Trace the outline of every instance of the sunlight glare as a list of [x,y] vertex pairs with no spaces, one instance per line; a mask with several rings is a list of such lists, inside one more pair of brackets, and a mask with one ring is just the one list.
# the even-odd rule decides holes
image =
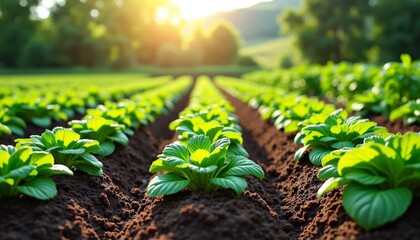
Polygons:
[[244,8],[249,7],[260,2],[269,1],[271,0],[214,0],[210,1],[206,0],[171,0],[174,4],[178,6],[181,12],[182,17],[188,20],[198,19],[218,12],[228,11],[239,8]]

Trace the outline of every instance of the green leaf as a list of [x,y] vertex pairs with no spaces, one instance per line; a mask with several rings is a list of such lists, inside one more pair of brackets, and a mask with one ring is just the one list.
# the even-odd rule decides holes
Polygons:
[[47,116],[43,117],[35,117],[31,118],[31,122],[35,125],[39,127],[46,128],[50,126],[51,124],[51,119]]
[[207,136],[203,135],[197,135],[190,138],[187,143],[187,147],[189,152],[192,153],[199,149],[202,149],[210,152],[211,150],[211,142]]
[[242,156],[248,158],[249,156],[248,152],[245,150],[243,146],[237,143],[230,143],[227,153],[227,156]]
[[80,156],[89,163],[89,164],[99,168],[102,168],[103,166],[103,164],[93,155],[89,153],[85,153]]
[[296,152],[294,156],[295,161],[296,160],[300,160],[304,154],[305,152],[309,147],[309,145],[307,145],[302,147],[297,151]]
[[69,149],[59,150],[58,152],[62,154],[73,155],[79,155],[84,153],[85,151],[85,149],[84,148],[80,148],[78,149]]
[[319,189],[317,193],[317,197],[320,198],[326,193],[331,190],[338,187],[342,186],[348,183],[348,179],[347,181],[346,179],[341,177],[336,177],[338,178],[331,178],[324,182],[322,186]]
[[198,173],[211,173],[217,170],[217,166],[213,165],[206,167],[202,167],[196,166],[192,164],[188,164],[190,165],[188,166],[191,171]]
[[59,164],[55,164],[54,166],[48,167],[42,168],[44,167],[38,168],[37,167],[38,175],[43,175],[47,176],[63,174],[66,175],[73,176],[73,173],[67,166]]
[[394,188],[382,190],[373,187],[369,187],[356,184],[351,184],[343,191],[343,207],[350,216],[353,219],[366,230],[375,228],[395,220],[406,212],[412,200],[412,194],[409,189],[400,187],[401,188]]
[[12,170],[3,176],[5,178],[17,178],[24,179],[29,176],[32,171],[38,167],[34,165],[25,165],[27,166],[23,166],[16,169]]
[[396,157],[397,154],[394,149],[385,146],[381,144],[375,143],[367,143],[367,144],[349,151],[341,158],[338,164],[338,171],[341,176],[345,176],[347,173],[352,172],[358,169],[365,169],[373,173],[376,175],[387,176],[388,179],[398,179],[400,175],[404,168],[404,161]]
[[223,173],[222,177],[233,176],[239,176],[252,175],[260,179],[261,181],[264,177],[264,172],[262,168],[253,161],[244,157],[240,156],[235,156],[237,157],[232,157],[230,158],[230,162],[227,168],[227,171]]
[[318,179],[322,180],[326,180],[330,178],[334,178],[339,177],[339,175],[337,169],[337,165],[333,164],[329,164],[320,169],[317,175]]
[[1,123],[0,124],[0,137],[2,132],[8,134],[6,135],[11,135],[12,131],[11,130],[8,126],[4,125]]
[[202,149],[198,149],[190,155],[190,160],[198,165],[202,166],[201,165],[204,159],[208,159],[210,155],[210,152],[207,151]]
[[60,129],[55,132],[55,138],[57,142],[60,142],[64,145],[62,146],[67,146],[73,142],[75,142],[79,140],[80,139],[80,135],[70,129]]
[[24,136],[24,132],[23,128],[18,126],[13,125],[9,125],[11,126],[8,126],[14,135],[20,136],[20,137]]
[[54,198],[56,196],[57,192],[56,186],[54,181],[47,177],[41,176],[37,176],[37,177],[27,182],[23,185],[17,187],[18,191],[26,195],[42,200],[46,200]]
[[108,156],[112,154],[115,150],[115,144],[111,142],[107,141],[103,142],[99,145],[99,150],[97,154],[101,156]]
[[102,167],[95,166],[90,164],[77,164],[76,167],[76,169],[87,173],[88,174],[94,176],[101,177],[103,173]]
[[314,164],[316,166],[321,166],[322,160],[322,158],[331,152],[331,150],[327,150],[322,148],[316,148],[309,152],[309,159],[313,165]]
[[350,148],[354,148],[355,146],[356,145],[349,141],[341,141],[337,142],[331,145],[331,147],[335,149]]
[[245,190],[247,186],[247,182],[246,181],[243,177],[233,176],[225,176],[227,177],[219,178],[212,178],[211,177],[210,182],[216,185],[220,186],[224,188],[229,188],[235,191],[237,195],[239,195]]
[[231,139],[226,138],[222,138],[218,140],[211,144],[211,151],[212,151],[217,148],[223,148],[227,147],[231,143],[230,140]]
[[154,173],[166,170],[166,168],[163,163],[164,160],[160,159],[156,159],[158,160],[153,161],[149,169],[149,172]]
[[407,163],[415,163],[419,162],[420,156],[420,135],[413,133],[414,132],[410,132],[404,135],[398,135],[394,136],[389,139],[389,146],[396,150],[397,154],[398,154],[402,157],[401,158],[407,161]]
[[169,157],[176,158],[183,161],[183,162],[187,162],[189,158],[189,153],[187,147],[186,147],[183,145],[176,143],[175,143],[165,146],[161,155],[159,155],[159,158],[165,158]]
[[361,184],[366,185],[377,185],[385,182],[386,180],[386,178],[379,176],[373,174],[367,171],[363,170],[358,170],[347,173],[345,176],[346,179],[352,180]]
[[222,136],[231,140],[231,142],[236,142],[234,143],[242,144],[243,142],[242,134],[238,132],[230,131],[224,131],[222,134]]
[[147,195],[151,196],[152,197],[157,196],[174,194],[180,191],[186,187],[187,187],[191,180],[185,179],[177,175],[170,173],[167,174],[164,174],[155,176],[149,183],[147,187]]
[[122,131],[118,131],[116,135],[114,136],[108,136],[108,139],[110,139],[120,144],[125,146],[128,145],[129,140],[128,138]]

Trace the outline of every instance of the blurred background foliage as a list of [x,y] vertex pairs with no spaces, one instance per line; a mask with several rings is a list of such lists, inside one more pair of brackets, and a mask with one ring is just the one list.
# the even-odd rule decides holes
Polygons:
[[[40,17],[42,0],[0,0],[0,68],[73,68],[77,67],[100,68],[122,68],[146,65],[155,65],[165,67],[183,67],[207,65],[228,65],[255,66],[263,63],[258,61],[258,54],[275,53],[276,59],[269,59],[271,67],[289,67],[302,63],[316,63],[323,64],[329,61],[338,62],[342,61],[380,63],[399,59],[400,53],[408,53],[415,59],[420,58],[420,49],[417,45],[420,41],[420,0],[354,0],[350,1],[334,0],[274,0],[251,8],[213,15],[207,18],[213,21],[197,21],[193,24],[179,17],[179,9],[168,0],[55,0],[49,11],[48,17]],[[285,54],[280,58],[278,53],[282,51],[272,47],[281,42]],[[255,44],[250,48],[249,42],[259,42],[263,37],[265,45]],[[291,50],[292,42],[296,51]],[[272,38],[267,41],[267,36]]]

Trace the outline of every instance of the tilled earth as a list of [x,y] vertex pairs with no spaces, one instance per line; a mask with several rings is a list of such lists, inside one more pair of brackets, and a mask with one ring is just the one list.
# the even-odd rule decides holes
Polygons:
[[[250,154],[250,158],[254,160],[264,168],[267,177],[261,182],[252,177],[248,178],[248,188],[242,196],[236,196],[231,190],[223,190],[212,193],[184,191],[170,196],[151,198],[145,196],[145,189],[149,180],[152,176],[148,171],[150,164],[165,146],[176,139],[175,134],[167,129],[169,122],[177,118],[180,111],[188,105],[188,93],[176,104],[175,108],[169,115],[158,118],[156,122],[141,128],[131,137],[128,147],[119,146],[113,155],[100,159],[104,164],[104,176],[100,178],[77,172],[74,177],[62,176],[55,176],[59,193],[55,199],[50,201],[40,201],[25,197],[10,199],[0,199],[0,239],[201,239],[390,239],[417,239],[420,235],[420,200],[415,198],[406,214],[396,221],[370,232],[366,232],[347,216],[341,206],[341,189],[335,190],[320,199],[316,199],[316,193],[322,182],[315,178],[318,168],[311,165],[306,157],[299,162],[294,160],[293,156],[299,146],[293,143],[293,136],[277,130],[273,125],[261,119],[257,111],[229,95],[226,95],[235,107],[244,133],[244,146]],[[420,131],[420,126],[405,127],[401,122],[391,123],[385,118],[375,116],[371,118],[393,132],[410,130]],[[1,143],[8,143],[13,139],[1,139]],[[36,129],[29,132],[40,133]]]

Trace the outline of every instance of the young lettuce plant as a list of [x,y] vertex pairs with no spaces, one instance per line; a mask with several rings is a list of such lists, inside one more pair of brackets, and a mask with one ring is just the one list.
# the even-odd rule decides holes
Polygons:
[[111,120],[106,119],[102,117],[92,117],[87,119],[81,120],[74,120],[68,123],[76,133],[80,134],[82,138],[87,139],[91,139],[96,140],[100,143],[99,148],[98,154],[101,156],[107,156],[113,153],[115,149],[114,141],[123,145],[128,145],[128,137],[121,131],[126,127],[123,125],[115,122]]
[[114,121],[125,126],[124,131],[125,134],[129,135],[133,135],[134,134],[134,130],[130,129],[135,127],[130,117],[127,113],[128,110],[125,108],[107,108],[106,106],[102,105],[98,105],[97,108],[93,109],[88,109],[87,111],[87,115],[88,117],[92,117],[96,116],[98,117],[102,117],[106,119]]
[[315,166],[320,166],[322,162],[322,158],[331,152],[335,150],[346,148],[353,148],[357,145],[363,142],[364,138],[383,132],[387,131],[385,127],[380,127],[374,122],[354,116],[347,118],[346,112],[339,109],[328,116],[325,123],[307,126],[302,129],[302,134],[304,135],[303,142],[304,146],[297,151],[295,155],[295,159],[299,160],[308,148],[312,148],[312,150],[309,154],[309,159]]
[[410,125],[416,122],[420,124],[420,98],[415,101],[411,101],[392,111],[390,115],[390,121],[394,121],[399,118],[403,118],[403,120],[404,124],[409,125]]
[[0,197],[12,197],[18,195],[19,193],[42,200],[46,200],[54,198],[57,193],[55,182],[49,178],[49,176],[58,174],[73,175],[72,171],[64,165],[54,164],[54,160],[52,155],[46,152],[40,151],[34,151],[28,147],[24,147],[17,149],[11,146],[0,145]]
[[11,115],[9,114],[9,110],[6,108],[0,108],[0,137],[1,137],[3,133],[9,135],[14,134],[19,136],[23,136],[24,132],[25,127],[26,129],[26,124],[24,120],[16,116]]
[[203,116],[191,114],[193,115],[183,116],[180,121],[173,122],[171,126],[172,128],[176,126],[175,130],[179,135],[179,140],[185,144],[191,137],[199,135],[204,135],[208,137],[212,143],[219,139],[224,138],[228,138],[230,142],[227,154],[229,155],[239,155],[245,157],[249,157],[249,156],[245,149],[241,145],[243,141],[242,135],[240,131],[236,128],[232,127],[226,127],[215,120],[207,121],[201,117]]
[[330,178],[322,185],[318,192],[318,197],[322,197],[325,193],[337,187],[346,185],[343,194],[343,206],[347,213],[360,225],[367,230],[375,228],[387,223],[395,220],[406,212],[411,202],[412,198],[420,196],[420,135],[412,132],[404,135],[397,135],[388,137],[385,141],[378,138],[372,139],[362,146],[349,150],[339,158],[337,165],[338,175]]
[[81,136],[77,133],[70,129],[59,127],[57,127],[52,130],[46,130],[41,136],[35,135],[30,136],[30,138],[22,139],[16,139],[17,147],[29,146],[35,151],[45,151],[50,153],[54,156],[55,163],[64,165],[72,169],[80,170],[95,176],[102,176],[102,170],[103,164],[91,153],[97,153],[99,150],[99,141],[88,139],[81,139]]
[[332,113],[335,109],[333,105],[325,103],[316,99],[312,99],[305,97],[300,99],[296,98],[290,105],[286,105],[283,110],[278,110],[272,114],[272,118],[275,119],[274,123],[277,129],[283,129],[287,133],[295,132],[301,130],[301,122],[316,114],[328,114]]
[[185,188],[194,191],[201,189],[208,192],[213,192],[220,188],[228,188],[233,190],[239,195],[246,189],[247,185],[244,175],[252,175],[260,179],[264,178],[264,173],[261,167],[251,160],[242,156],[226,156],[230,142],[229,138],[222,138],[212,143],[208,137],[203,135],[197,135],[190,138],[185,146],[181,144],[177,143],[167,145],[158,159],[153,162],[150,168],[150,172],[155,173],[164,171],[165,173],[154,177],[149,183],[147,189],[148,196],[156,196],[174,194]]

